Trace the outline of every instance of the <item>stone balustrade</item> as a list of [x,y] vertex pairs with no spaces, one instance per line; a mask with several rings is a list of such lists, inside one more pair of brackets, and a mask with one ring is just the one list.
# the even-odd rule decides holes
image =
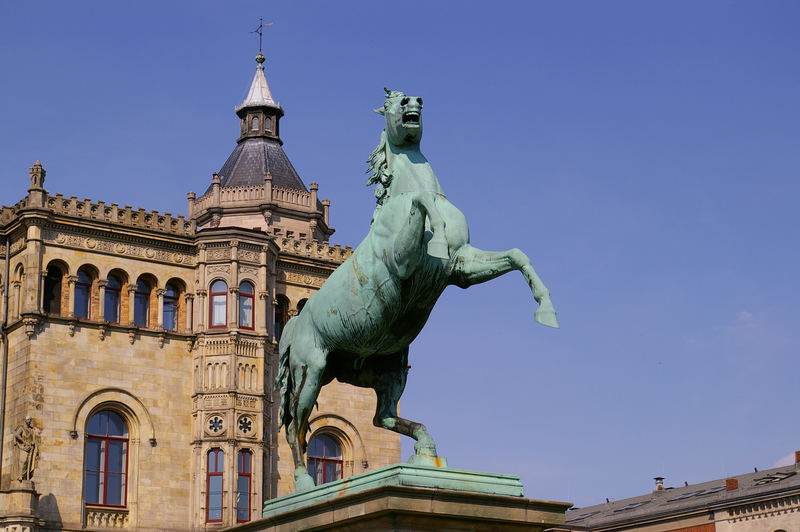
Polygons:
[[281,252],[286,254],[341,263],[351,256],[353,251],[351,246],[341,247],[338,243],[332,246],[325,242],[320,242],[313,240],[301,240],[284,237],[278,237],[274,240],[279,247]]

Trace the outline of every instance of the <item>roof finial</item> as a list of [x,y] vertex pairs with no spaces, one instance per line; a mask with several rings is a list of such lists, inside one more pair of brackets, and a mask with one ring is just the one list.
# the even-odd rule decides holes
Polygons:
[[259,17],[260,25],[250,33],[257,33],[259,37],[259,52],[255,59],[257,63],[262,64],[264,63],[266,59],[262,52],[263,27],[268,27],[273,25],[273,23],[263,24],[263,17]]

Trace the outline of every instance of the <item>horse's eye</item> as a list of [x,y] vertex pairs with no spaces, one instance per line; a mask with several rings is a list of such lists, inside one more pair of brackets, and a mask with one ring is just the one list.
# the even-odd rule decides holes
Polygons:
[[420,106],[424,105],[423,104],[423,102],[422,98],[417,98],[417,101]]
[[404,106],[408,104],[409,100],[409,98],[403,98],[401,101],[401,105]]

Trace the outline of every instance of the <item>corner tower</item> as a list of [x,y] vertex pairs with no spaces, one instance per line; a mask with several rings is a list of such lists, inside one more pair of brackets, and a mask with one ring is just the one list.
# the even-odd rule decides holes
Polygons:
[[240,134],[236,146],[218,173],[213,174],[211,184],[199,199],[192,191],[188,195],[189,216],[196,220],[198,229],[222,227],[241,227],[261,230],[271,235],[303,240],[327,241],[334,231],[328,221],[330,201],[318,199],[318,185],[314,181],[307,187],[284,152],[280,131],[280,121],[284,114],[283,109],[273,98],[264,71],[265,56],[260,53],[256,56],[256,70],[245,99],[235,110],[240,122]]

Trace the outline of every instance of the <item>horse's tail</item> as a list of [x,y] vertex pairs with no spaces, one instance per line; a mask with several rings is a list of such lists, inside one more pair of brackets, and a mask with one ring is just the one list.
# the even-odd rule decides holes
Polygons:
[[291,380],[290,361],[290,355],[292,339],[292,332],[295,325],[296,319],[291,319],[284,326],[279,344],[279,362],[278,371],[274,383],[274,390],[279,393],[280,397],[279,425],[278,430],[283,426],[288,424],[291,420],[291,412],[289,407],[291,399],[290,397],[293,387]]

